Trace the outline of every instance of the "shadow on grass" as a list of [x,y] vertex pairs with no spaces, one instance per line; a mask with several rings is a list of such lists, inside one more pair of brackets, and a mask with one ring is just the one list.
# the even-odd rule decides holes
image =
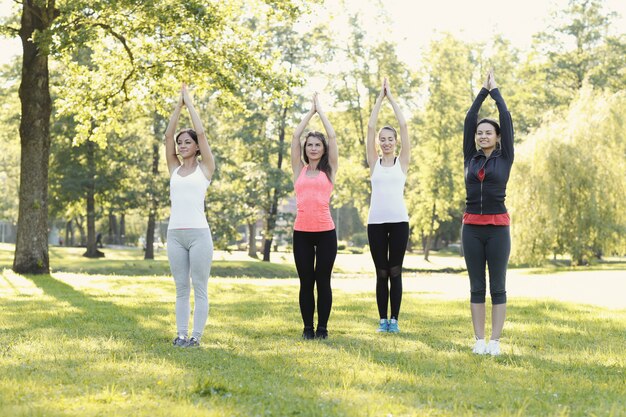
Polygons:
[[[465,410],[476,413],[499,406],[526,410],[529,415],[557,414],[560,403],[572,402],[572,415],[606,414],[606,403],[620,405],[623,391],[623,366],[603,359],[601,349],[613,349],[607,355],[623,355],[624,311],[605,316],[605,309],[554,302],[511,300],[503,342],[505,354],[498,358],[471,355],[471,325],[468,302],[427,300],[412,295],[403,299],[400,334],[375,334],[377,312],[373,291],[357,294],[334,291],[334,305],[329,324],[329,341],[301,341],[302,326],[297,298],[297,286],[264,286],[249,284],[210,282],[211,313],[201,349],[174,349],[169,343],[174,324],[174,290],[170,282],[171,300],[165,301],[149,288],[132,288],[136,301],[129,306],[118,304],[129,302],[122,285],[133,278],[120,279],[108,294],[91,295],[51,276],[27,277],[51,299],[33,297],[2,300],[3,309],[15,309],[15,314],[2,313],[17,333],[38,333],[41,339],[49,335],[41,329],[54,330],[50,336],[69,334],[74,353],[62,358],[34,359],[28,366],[15,369],[3,366],[2,373],[18,380],[25,379],[38,384],[62,384],[67,396],[80,396],[84,387],[99,392],[114,384],[120,390],[149,390],[153,397],[194,404],[231,415],[364,415],[409,414],[421,408],[447,414]],[[112,337],[120,342],[118,347],[89,347],[89,339],[104,340]],[[366,407],[358,402],[367,395]],[[102,404],[108,411],[116,404]]]
[[[247,300],[241,303],[230,303],[224,293],[224,301],[212,303],[211,308],[231,317],[228,322],[208,327],[202,349],[177,349],[171,346],[170,334],[163,334],[167,329],[174,330],[174,293],[170,302],[163,303],[137,298],[137,305],[128,308],[106,299],[120,299],[120,294],[89,295],[50,275],[25,276],[44,292],[46,299],[5,300],[3,307],[16,312],[7,319],[14,320],[21,314],[26,317],[10,330],[31,340],[36,333],[38,338],[57,340],[59,345],[72,345],[75,352],[69,355],[52,354],[53,358],[41,351],[41,358],[31,358],[19,369],[2,367],[3,374],[24,381],[34,378],[31,383],[61,385],[66,392],[132,391],[141,387],[157,388],[163,378],[156,364],[167,364],[177,369],[172,375],[183,375],[175,388],[155,396],[163,395],[173,401],[189,401],[213,409],[223,407],[226,413],[235,410],[235,415],[263,414],[271,410],[273,415],[319,415],[320,409],[324,415],[341,415],[347,413],[341,404],[331,400],[322,399],[298,366],[282,357],[266,346],[267,328],[245,329],[246,325],[265,315],[293,313],[293,306],[286,306],[281,296],[274,301],[267,298],[252,304]],[[146,321],[157,320],[159,316],[170,316],[171,323],[158,331],[143,325]],[[255,313],[241,316],[233,312],[242,308]],[[266,352],[270,359],[258,358],[258,348]],[[155,367],[142,370],[146,361],[155,363]],[[102,340],[103,346],[94,346],[94,341]],[[285,377],[292,381],[288,386],[284,385]],[[140,370],[128,374],[128,368]],[[234,288],[227,292],[232,294],[238,291]],[[112,339],[116,347],[108,346]],[[215,335],[216,327],[222,333]],[[277,328],[277,334],[285,330]]]

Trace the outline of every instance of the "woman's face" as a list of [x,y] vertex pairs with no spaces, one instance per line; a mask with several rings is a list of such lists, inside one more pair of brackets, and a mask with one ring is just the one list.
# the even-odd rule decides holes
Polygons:
[[189,133],[185,132],[180,134],[177,140],[177,144],[178,154],[183,158],[188,158],[196,155],[199,148],[198,144],[192,138]]
[[305,151],[309,161],[313,160],[314,161],[319,161],[324,154],[324,146],[322,141],[318,138],[311,136],[306,139],[305,144]]
[[382,151],[384,155],[394,154],[396,145],[396,139],[394,134],[392,130],[386,129],[382,129],[379,134],[379,144]]
[[494,149],[499,138],[499,137],[496,133],[496,129],[492,124],[485,122],[478,125],[475,136],[475,141],[478,146],[485,151],[492,150]]

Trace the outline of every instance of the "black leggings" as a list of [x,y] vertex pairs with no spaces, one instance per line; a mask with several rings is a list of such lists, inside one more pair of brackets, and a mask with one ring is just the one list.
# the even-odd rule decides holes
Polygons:
[[398,319],[402,296],[402,265],[407,246],[409,234],[409,226],[407,221],[397,223],[368,224],[367,228],[370,251],[376,268],[377,283],[376,288],[376,296],[380,319],[386,319],[389,301],[391,305],[391,319]]
[[313,328],[314,323],[315,302],[314,287],[317,284],[317,292],[318,328],[326,329],[332,305],[331,274],[337,252],[337,238],[335,229],[329,231],[317,232],[311,232],[293,231],[293,249],[296,266],[300,281],[299,303],[304,326]]
[[486,263],[489,268],[489,283],[491,298],[493,305],[506,303],[506,273],[511,246],[510,231],[509,226],[481,225],[464,224],[462,228],[462,243],[465,260],[470,280],[471,303],[485,303],[486,287]]

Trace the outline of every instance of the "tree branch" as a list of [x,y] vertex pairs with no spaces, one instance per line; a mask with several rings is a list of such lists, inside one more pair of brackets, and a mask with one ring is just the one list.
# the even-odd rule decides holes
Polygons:
[[124,79],[119,89],[111,94],[105,97],[105,102],[122,91],[124,92],[125,98],[128,101],[128,93],[126,85],[136,71],[135,62],[134,56],[124,36],[116,32],[110,25],[103,23],[97,22],[93,25],[102,28],[114,37],[119,40],[126,52],[130,60],[131,65],[132,69]]

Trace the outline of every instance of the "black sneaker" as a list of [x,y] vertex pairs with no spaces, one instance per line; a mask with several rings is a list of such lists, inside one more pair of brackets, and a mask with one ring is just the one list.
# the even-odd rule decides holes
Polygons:
[[315,333],[315,338],[320,339],[327,339],[328,337],[328,332],[326,328],[324,328],[318,327]]
[[315,338],[315,333],[312,327],[305,327],[302,334],[302,338],[306,340],[311,340]]
[[200,347],[199,340],[194,337],[191,337],[187,342],[185,346],[183,347]]
[[183,338],[179,336],[177,336],[174,340],[173,342],[173,346],[176,347],[184,347],[186,346],[188,342],[186,338]]

